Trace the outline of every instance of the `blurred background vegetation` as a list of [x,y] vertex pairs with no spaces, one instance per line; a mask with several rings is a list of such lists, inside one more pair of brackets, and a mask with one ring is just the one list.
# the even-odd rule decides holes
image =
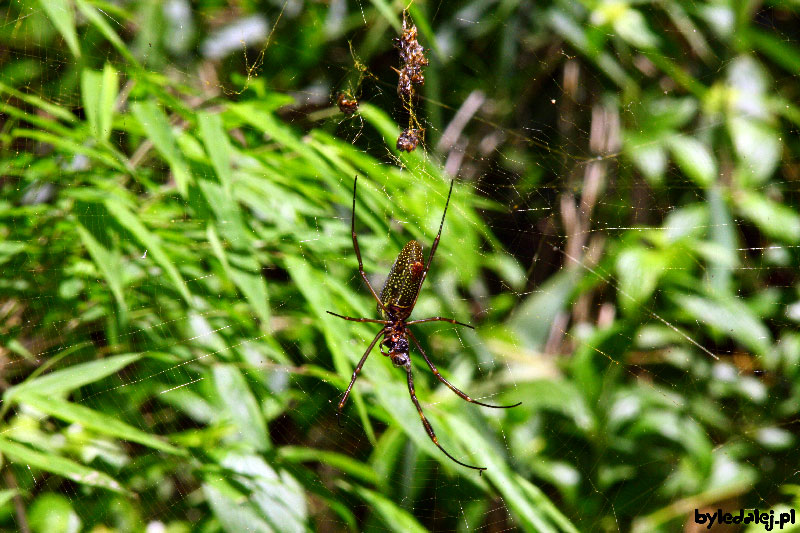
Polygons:
[[[800,4],[794,0],[529,1],[485,0],[454,2],[224,0],[16,0],[2,7],[0,44],[0,530],[27,532],[120,531],[660,531],[693,530],[693,511],[799,507],[797,434],[800,405],[799,199]],[[444,447],[464,462],[489,467],[482,477],[453,463],[432,445],[413,410],[402,373],[377,353],[368,360],[339,430],[335,406],[375,328],[340,321],[324,311],[372,317],[375,305],[360,282],[349,233],[353,176],[361,176],[356,217],[366,269],[378,287],[402,244],[414,237],[430,249],[451,177],[457,179],[441,244],[414,316],[446,315],[475,324],[475,331],[436,322],[414,330],[446,377],[478,399],[524,405],[496,412],[463,403],[415,360],[418,395]],[[396,96],[398,59],[393,44],[407,6],[431,62],[412,118]],[[408,155],[395,152],[395,138],[414,116],[425,128],[424,145]],[[340,92],[360,98],[360,113],[345,118],[334,104]]]

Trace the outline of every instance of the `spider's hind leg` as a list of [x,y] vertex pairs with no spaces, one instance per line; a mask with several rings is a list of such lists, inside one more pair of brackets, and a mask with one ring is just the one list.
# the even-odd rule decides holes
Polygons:
[[479,467],[466,464],[456,459],[439,444],[438,439],[431,425],[423,413],[421,406],[416,396],[415,391],[410,363],[404,366],[407,373],[408,385],[410,396],[417,410],[423,424],[429,436],[434,444],[446,455],[453,461],[460,465],[471,469],[478,470],[480,475],[487,467]]

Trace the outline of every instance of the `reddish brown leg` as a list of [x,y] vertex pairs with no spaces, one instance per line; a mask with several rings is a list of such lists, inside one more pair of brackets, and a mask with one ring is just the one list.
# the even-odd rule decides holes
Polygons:
[[445,207],[441,221],[439,230],[437,235],[433,242],[428,260],[422,273],[419,285],[419,289],[411,306],[412,311],[415,306],[418,297],[438,246],[440,240],[444,222],[453,188],[454,180],[451,180],[451,183]]
[[521,405],[522,401],[512,405],[506,405],[500,406],[487,404],[473,399],[453,385],[442,376],[434,364],[430,360],[418,341],[410,330],[406,330],[409,336],[417,348],[420,352],[437,379],[443,383],[460,397],[469,402],[486,407],[493,408],[511,408]]
[[381,308],[388,314],[388,310],[387,310],[370,283],[363,268],[363,264],[357,239],[357,235],[355,229],[355,217],[356,195],[357,175],[354,181],[353,204],[352,208],[351,229],[352,238],[355,252],[357,257],[360,275],[376,301]]
[[421,323],[436,321],[443,321],[451,323],[451,324],[464,326],[475,330],[474,326],[464,323],[462,323],[450,318],[439,317],[433,317],[406,322],[406,325],[420,324]]
[[340,418],[342,410],[348,398],[352,388],[364,364],[379,338],[384,334],[384,330],[380,330],[368,347],[358,364],[354,370],[351,380],[337,408],[337,422],[340,427],[342,427]]
[[487,467],[478,467],[466,464],[456,459],[451,455],[439,444],[438,439],[432,427],[424,415],[422,409],[416,396],[415,392],[410,364],[406,364],[405,368],[407,372],[408,385],[410,396],[417,410],[423,424],[429,436],[435,445],[446,455],[453,461],[462,466],[473,469],[478,470],[480,475]]
[[344,316],[330,311],[326,311],[327,313],[340,318],[350,321],[375,323],[384,324],[384,325],[389,323],[390,321],[365,318],[359,318]]

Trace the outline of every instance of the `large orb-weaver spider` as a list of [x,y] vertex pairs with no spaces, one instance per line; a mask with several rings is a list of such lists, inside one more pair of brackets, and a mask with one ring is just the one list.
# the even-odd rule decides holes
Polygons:
[[385,337],[378,347],[382,355],[389,357],[393,364],[406,370],[409,393],[428,435],[436,446],[453,461],[465,467],[477,470],[481,473],[486,467],[471,466],[456,459],[441,446],[431,425],[424,415],[414,389],[409,352],[409,337],[419,351],[437,379],[466,401],[490,408],[511,408],[522,404],[500,406],[487,404],[473,399],[446,380],[429,358],[408,326],[425,322],[442,321],[475,329],[473,326],[440,316],[408,321],[417,301],[421,287],[426,277],[439,243],[454,181],[452,181],[437,236],[433,242],[427,263],[423,265],[422,246],[415,240],[409,241],[399,254],[382,289],[379,297],[371,285],[364,270],[355,228],[356,178],[354,184],[351,230],[354,250],[358,261],[359,272],[364,282],[377,303],[377,309],[383,319],[354,318],[327,311],[330,314],[349,321],[376,323],[383,325],[368,347],[352,374],[352,378],[338,406],[337,419],[341,426],[340,415],[354,384],[366,360],[380,337]]

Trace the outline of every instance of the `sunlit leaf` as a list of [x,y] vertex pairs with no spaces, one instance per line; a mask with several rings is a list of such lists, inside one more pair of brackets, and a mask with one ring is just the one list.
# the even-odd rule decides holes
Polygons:
[[81,521],[67,496],[50,492],[46,492],[37,496],[29,510],[28,519],[32,530],[38,533],[79,533],[81,526]]
[[773,201],[759,193],[742,191],[734,196],[736,206],[743,216],[749,220],[768,236],[783,242],[794,243],[800,241],[800,214],[790,207]]
[[617,258],[616,265],[617,276],[619,281],[618,290],[619,294],[618,299],[623,309],[630,311],[634,310],[650,297],[656,287],[658,281],[668,265],[668,258],[662,250],[653,250],[637,247],[622,251]]
[[753,176],[755,183],[760,183],[767,179],[777,166],[781,155],[782,145],[779,134],[774,128],[763,122],[754,119],[742,117],[732,117],[729,122],[729,130],[737,153],[740,159],[740,164],[747,174]]
[[696,182],[699,186],[706,187],[712,184],[717,179],[717,165],[711,153],[705,145],[691,137],[681,135],[677,135],[669,138],[668,143],[675,161],[684,173],[691,179]]
[[380,494],[363,487],[358,486],[354,486],[353,491],[365,501],[381,518],[384,525],[391,531],[399,533],[422,533],[428,531],[411,514],[397,505],[396,503]]
[[14,401],[19,394],[31,392],[42,395],[57,395],[65,393],[102,379],[118,372],[123,368],[142,358],[143,354],[127,354],[104,358],[70,366],[21,383],[6,390],[3,396],[4,403]]
[[74,10],[72,3],[68,0],[41,0],[39,2],[53,24],[65,40],[70,51],[78,59],[81,55],[78,38],[76,30]]
[[764,354],[770,349],[771,337],[770,332],[759,318],[753,314],[743,302],[737,298],[720,296],[712,299],[686,294],[675,294],[675,298],[679,306],[693,318],[740,342],[743,346],[759,354]]
[[230,164],[231,151],[230,144],[226,132],[224,131],[221,117],[218,114],[198,113],[198,122],[200,135],[218,178],[228,196],[231,194],[231,162]]
[[113,109],[118,91],[118,76],[116,70],[107,62],[102,72],[96,72],[90,69],[83,69],[81,77],[81,84],[84,109],[93,135],[97,140],[107,141],[111,132]]
[[5,454],[10,462],[19,464],[25,467],[30,467],[49,472],[66,478],[80,484],[102,488],[116,492],[124,492],[123,487],[113,478],[97,470],[92,469],[66,458],[50,453],[44,453],[24,445],[6,439],[0,436],[0,453]]
[[249,497],[250,505],[259,512],[274,529],[283,533],[302,532],[307,530],[307,508],[303,488],[293,476],[285,470],[276,470],[260,456],[232,452],[223,455],[220,465],[228,471],[238,475],[233,476],[237,483],[250,491]]
[[256,400],[247,382],[241,372],[236,368],[230,365],[219,364],[214,366],[213,371],[214,381],[219,395],[223,402],[225,409],[225,414],[229,417],[241,439],[257,450],[263,451],[270,447],[263,416]]
[[569,298],[583,274],[582,270],[573,268],[564,270],[556,274],[540,287],[535,290],[517,310],[511,320],[511,324],[530,349],[542,348],[547,339],[552,323],[558,313],[567,305]]
[[249,505],[247,495],[240,492],[222,478],[210,478],[202,486],[205,495],[214,513],[227,533],[236,533],[244,531],[256,533],[272,533],[279,530],[273,529],[259,513]]
[[105,203],[108,212],[126,229],[136,238],[141,245],[166,272],[167,276],[184,299],[191,305],[192,301],[191,295],[183,279],[167,253],[163,249],[160,239],[147,228],[138,217],[120,202],[114,199],[108,199]]
[[35,390],[30,389],[16,395],[17,402],[27,404],[44,413],[67,422],[75,423],[99,433],[137,443],[165,452],[179,455],[185,452],[171,445],[159,437],[146,433],[116,418],[81,405],[53,397],[38,394]]
[[180,193],[185,197],[188,193],[188,188],[191,181],[191,175],[186,161],[177,146],[175,138],[172,132],[172,128],[164,111],[152,100],[141,102],[135,102],[130,106],[134,115],[158,152],[162,155],[169,165]]
[[638,135],[635,136],[630,134],[626,136],[625,148],[628,154],[641,172],[650,182],[655,183],[660,182],[666,169],[667,163],[667,153],[661,142],[646,138]]
[[5,489],[0,491],[0,507],[2,507],[7,503],[18,493],[16,489]]

